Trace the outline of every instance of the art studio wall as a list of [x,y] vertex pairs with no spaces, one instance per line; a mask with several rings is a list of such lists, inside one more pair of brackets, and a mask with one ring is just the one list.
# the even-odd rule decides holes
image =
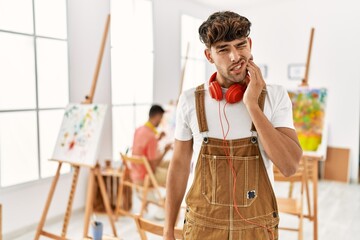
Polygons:
[[179,85],[181,73],[181,30],[181,15],[186,14],[201,19],[205,19],[213,12],[217,9],[201,4],[195,4],[194,1],[180,0],[154,0],[154,49],[155,53],[154,70],[154,102],[165,104],[167,104],[177,96],[179,89]]
[[310,86],[315,87],[324,87],[328,89],[328,104],[327,111],[329,123],[329,133],[328,146],[348,148],[351,150],[350,161],[350,176],[352,181],[356,181],[358,177],[359,155],[359,143],[360,77],[359,59],[360,51],[360,30],[356,24],[360,21],[360,17],[356,10],[360,8],[360,2],[349,0],[342,1],[338,0],[327,1],[323,0],[293,0],[291,1],[280,1],[236,8],[237,11],[249,17],[253,24],[251,35],[253,42],[253,50],[254,58],[257,62],[268,66],[268,75],[267,82],[284,85],[289,88],[296,88],[301,82],[289,80],[287,74],[287,68],[289,64],[306,62],[307,53],[311,27],[315,27],[315,33],[309,80]]
[[[280,84],[290,87],[296,87],[300,82],[287,80],[287,66],[291,63],[305,63],[310,31],[312,25],[316,28],[310,77],[310,85],[316,87],[325,87],[329,89],[328,110],[330,126],[329,145],[350,148],[352,165],[351,170],[351,179],[356,180],[359,150],[360,74],[358,57],[360,54],[360,31],[356,24],[360,19],[355,10],[360,8],[356,1],[294,0],[290,1],[281,1],[270,4],[249,6],[230,9],[248,16],[253,23],[252,33],[254,58],[260,64],[265,64],[269,67],[266,82]],[[154,0],[154,102],[166,104],[177,95],[181,70],[180,63],[180,21],[181,13],[204,19],[213,11],[220,10],[185,0]],[[81,102],[89,91],[93,75],[106,17],[109,12],[110,4],[109,0],[77,0],[68,2],[68,29],[70,88],[70,102]],[[9,238],[16,231],[36,227],[42,212],[52,179],[47,179],[37,182],[0,190],[0,201],[3,205],[3,233]],[[94,101],[94,102],[110,104],[111,96],[110,44],[108,38]],[[55,197],[48,215],[48,219],[61,216],[65,212],[71,181],[71,173],[60,178]],[[104,159],[112,156],[111,119],[111,111],[109,111],[105,123],[104,135],[99,158]],[[81,169],[73,209],[80,209],[84,208],[87,180],[87,170]]]
[[[110,10],[110,0],[77,0],[68,2],[68,33],[69,55],[70,97],[70,102],[80,103],[89,92],[95,68],[106,18]],[[181,1],[175,0],[153,0],[154,16],[154,45],[155,66],[154,77],[155,81],[154,92],[154,101],[165,104],[177,94],[181,70],[180,61],[180,20],[182,12],[200,18],[205,18],[212,10],[208,7],[185,0]],[[3,205],[3,233],[6,239],[11,239],[19,233],[35,229],[40,219],[50,187],[52,178],[5,189],[0,189],[0,201]],[[99,76],[94,102],[98,103],[111,104],[111,83],[110,46],[108,37],[101,69]],[[72,177],[71,173],[60,177],[55,195],[47,217],[48,221],[62,220],[66,208]],[[112,137],[111,110],[108,114],[105,120],[103,141],[100,148],[100,160],[112,157]],[[73,207],[74,211],[82,210],[85,204],[88,170],[81,168]]]
[[[356,11],[360,8],[360,3],[352,0],[341,1],[337,0],[293,0],[289,1],[256,1],[250,4],[242,5],[240,0],[233,8],[221,8],[217,9],[205,7],[205,11],[197,11],[200,6],[187,10],[190,15],[205,19],[211,11],[232,10],[248,17],[253,23],[251,35],[253,42],[253,54],[256,63],[267,66],[268,74],[266,81],[270,83],[283,85],[288,88],[296,88],[301,82],[288,79],[288,64],[305,64],[307,55],[311,27],[315,27],[315,34],[309,79],[311,87],[324,87],[328,89],[328,106],[327,110],[329,125],[328,146],[347,148],[351,149],[349,174],[352,181],[357,181],[359,168],[359,152],[360,76],[359,60],[360,48],[358,44],[360,40],[360,29],[356,26],[360,19]],[[160,33],[155,31],[155,76],[154,97],[157,102],[166,103],[177,94],[178,79],[180,75],[180,50],[174,51],[179,45],[179,38],[174,38],[176,42],[168,41],[167,36],[179,36],[180,32],[175,28],[167,27],[167,32]],[[160,24],[164,27],[180,25],[180,19],[171,18],[172,14],[177,14],[181,8],[187,5],[192,5],[188,2],[170,1],[155,0],[155,11],[155,24]],[[168,12],[156,7],[156,2],[168,7]],[[177,64],[169,63],[168,59],[176,59]],[[207,75],[212,74],[213,68],[209,68]],[[176,81],[176,85],[172,84]]]
[[[95,0],[77,0],[75,1],[68,1],[68,34],[69,56],[70,92],[70,101],[77,103],[83,101],[85,96],[89,93],[93,76],[103,31],[110,4],[109,1]],[[3,206],[3,232],[5,239],[13,239],[15,236],[23,231],[35,230],[40,219],[51,184],[52,178],[49,178],[38,181],[8,188],[0,190],[0,201]],[[65,212],[72,179],[72,174],[66,174],[60,177],[54,197],[47,218],[50,223],[55,219],[61,221]],[[100,73],[96,92],[94,102],[109,104],[111,99],[110,92],[110,65],[109,44],[107,44],[105,51],[102,68]],[[81,210],[84,208],[87,183],[88,170],[82,167],[81,169],[73,206],[74,211]],[[111,156],[111,111],[109,111],[105,122],[103,143],[101,147],[102,151],[100,157],[105,158]],[[62,233],[60,228],[58,234]]]
[[[360,17],[356,12],[360,7],[360,3],[352,0],[322,0],[260,1],[241,6],[240,0],[238,7],[219,9],[203,5],[196,5],[186,1],[166,0],[154,0],[155,46],[155,70],[154,101],[164,104],[168,103],[178,92],[178,81],[180,74],[180,31],[176,26],[180,27],[180,18],[172,17],[184,13],[204,19],[213,11],[232,10],[249,17],[253,24],[251,35],[253,42],[253,52],[256,63],[266,65],[268,70],[266,81],[271,84],[279,84],[291,89],[295,88],[300,84],[300,80],[290,80],[288,76],[288,64],[305,64],[307,55],[311,27],[315,27],[315,35],[311,62],[309,79],[311,87],[325,87],[328,91],[328,100],[327,115],[329,126],[328,146],[347,148],[351,150],[350,159],[349,179],[356,183],[358,179],[359,164],[360,82],[360,71],[358,57],[360,53],[360,30],[356,24],[360,21]],[[214,69],[210,67],[207,73],[208,77]],[[172,58],[175,61],[167,61]]]

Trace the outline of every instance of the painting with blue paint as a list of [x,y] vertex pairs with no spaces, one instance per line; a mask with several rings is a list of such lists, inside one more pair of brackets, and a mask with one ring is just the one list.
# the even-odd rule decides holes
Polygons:
[[292,102],[293,108],[293,115],[294,125],[301,145],[304,151],[317,151],[318,146],[321,144],[324,130],[325,117],[327,97],[327,90],[324,88],[299,88],[295,90],[288,90],[288,93]]
[[107,106],[98,104],[69,104],[65,110],[63,119],[56,143],[52,158],[54,160],[90,166],[95,166],[97,159],[99,144],[102,132]]

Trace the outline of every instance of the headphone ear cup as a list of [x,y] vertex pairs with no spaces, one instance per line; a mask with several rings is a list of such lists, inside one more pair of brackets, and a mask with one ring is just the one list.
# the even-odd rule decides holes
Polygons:
[[211,83],[210,81],[209,88],[211,97],[218,101],[221,101],[223,97],[222,90],[220,84],[216,81],[212,81]]
[[240,102],[243,98],[244,93],[246,89],[246,85],[234,84],[232,85],[231,85],[225,95],[225,98],[227,102],[232,104],[233,103]]

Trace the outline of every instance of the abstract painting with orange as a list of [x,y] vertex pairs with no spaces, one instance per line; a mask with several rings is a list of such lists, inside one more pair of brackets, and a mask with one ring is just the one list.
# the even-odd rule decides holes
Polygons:
[[92,166],[96,164],[99,143],[107,107],[106,105],[92,104],[70,104],[66,109],[64,115],[63,120],[57,140],[52,158],[54,160],[56,160]]
[[316,88],[301,88],[294,90],[288,90],[288,93],[292,102],[293,108],[293,118],[296,131],[298,135],[299,140],[303,150],[308,151],[316,151],[321,143],[324,130],[325,115],[327,96],[327,90],[324,88],[314,89]]

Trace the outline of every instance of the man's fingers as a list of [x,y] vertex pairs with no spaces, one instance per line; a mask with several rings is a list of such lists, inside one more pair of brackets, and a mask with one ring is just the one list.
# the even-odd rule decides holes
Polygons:
[[265,82],[263,79],[260,68],[258,68],[256,64],[255,65],[253,61],[249,61],[248,65],[247,66],[247,70],[248,70],[250,74],[250,78],[251,82],[248,85],[250,84],[258,87],[255,88],[263,88],[264,85],[265,87]]
[[253,68],[257,70],[255,71],[261,71],[259,67],[251,60],[249,62],[249,63],[250,66],[255,67]]
[[257,77],[257,73],[255,68],[253,67],[255,66],[249,65],[247,67],[248,72],[249,70],[250,75],[250,79],[255,79]]

